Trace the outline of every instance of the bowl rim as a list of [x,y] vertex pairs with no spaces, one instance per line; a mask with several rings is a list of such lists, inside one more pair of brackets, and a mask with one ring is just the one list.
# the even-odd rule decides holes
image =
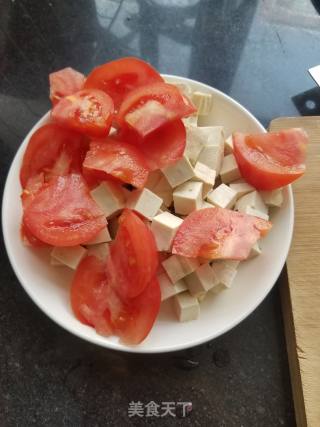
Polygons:
[[[215,333],[208,334],[196,340],[188,341],[183,344],[178,344],[167,347],[158,347],[147,348],[136,346],[126,346],[117,342],[109,341],[103,337],[98,336],[96,337],[85,336],[81,331],[74,329],[67,324],[63,323],[59,318],[47,312],[45,305],[37,297],[31,290],[25,281],[16,261],[14,255],[11,251],[9,241],[10,237],[8,231],[5,227],[6,220],[5,219],[6,206],[10,197],[8,183],[9,179],[14,173],[14,166],[16,157],[22,154],[26,140],[29,140],[35,129],[45,123],[50,114],[50,110],[37,121],[24,138],[15,154],[10,166],[6,179],[3,193],[1,219],[2,219],[2,229],[6,251],[13,270],[20,284],[31,299],[44,314],[65,330],[83,340],[102,347],[127,353],[151,354],[166,353],[182,350],[200,345],[216,338],[231,330],[245,319],[259,306],[269,293],[274,286],[285,264],[291,244],[293,234],[294,220],[294,205],[292,189],[291,185],[287,186],[288,196],[289,221],[287,225],[289,230],[289,237],[287,241],[287,247],[283,249],[281,263],[282,267],[279,271],[275,271],[270,281],[270,285],[265,291],[260,298],[241,315]],[[176,79],[183,83],[199,84],[203,87],[223,98],[243,112],[246,115],[260,128],[261,132],[267,132],[263,125],[255,118],[253,114],[237,101],[223,92],[206,84],[190,78],[169,74],[162,74],[163,77],[172,80]]]

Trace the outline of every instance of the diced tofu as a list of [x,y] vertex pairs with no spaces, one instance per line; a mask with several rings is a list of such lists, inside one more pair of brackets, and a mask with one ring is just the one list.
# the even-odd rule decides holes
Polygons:
[[97,244],[104,243],[111,241],[111,237],[109,233],[109,231],[107,227],[105,227],[92,239],[84,244],[87,245],[93,245]]
[[193,103],[197,108],[198,115],[207,115],[211,112],[213,104],[213,98],[211,94],[206,93],[198,91],[194,91],[192,95],[192,101]]
[[207,294],[206,292],[203,293],[198,295],[197,300],[198,298],[199,303],[201,303],[205,298]]
[[109,255],[110,249],[109,244],[107,243],[103,243],[101,244],[93,245],[88,248],[88,250],[87,255],[94,256],[102,260],[102,261],[106,260],[107,256]]
[[182,120],[185,125],[185,126],[190,125],[195,127],[198,126],[198,115],[199,114],[195,113],[191,115],[182,119]]
[[258,242],[256,242],[251,249],[250,253],[247,259],[251,259],[261,254],[261,252],[262,252]]
[[50,257],[50,265],[55,266],[55,267],[58,266],[64,266],[66,265],[60,262],[60,261],[56,259],[51,256]]
[[208,291],[216,285],[216,279],[215,274],[209,263],[205,263],[207,264],[203,264],[191,274],[185,277],[185,281],[187,284],[190,294],[197,297]]
[[162,262],[162,265],[169,277],[173,284],[174,283],[183,278],[194,271],[199,267],[199,263],[197,259],[191,258],[187,258],[177,255],[173,255],[168,258]]
[[283,203],[283,190],[284,189],[281,188],[270,191],[260,191],[260,194],[264,202],[267,206],[274,207],[280,207]]
[[205,198],[209,192],[213,187],[215,183],[216,174],[215,170],[212,169],[203,163],[197,162],[194,168],[194,172],[195,176],[194,176],[193,180],[202,182],[203,184],[203,188],[202,197]]
[[192,165],[196,164],[198,157],[202,149],[206,144],[209,137],[210,132],[206,130],[208,128],[201,128],[190,125],[188,122],[185,127],[186,129],[186,142],[185,155],[190,161]]
[[242,179],[237,179],[239,180],[234,181],[229,184],[229,187],[236,191],[237,195],[237,200],[241,197],[251,192],[255,191],[255,188]]
[[223,160],[222,166],[220,171],[221,181],[225,183],[229,183],[240,178],[241,177],[239,169],[235,158],[233,154],[228,154],[230,155],[225,156]]
[[161,173],[162,177],[161,178],[157,184],[153,189],[151,189],[156,195],[162,199],[165,206],[169,207],[172,203],[173,202],[172,189],[170,185],[165,176]]
[[225,155],[232,154],[233,152],[233,139],[231,134],[225,141],[224,144],[224,153]]
[[193,296],[187,291],[178,294],[174,298],[174,306],[177,317],[180,322],[189,321],[194,320],[198,318],[200,313],[200,308],[199,303],[197,298]]
[[234,205],[236,201],[236,192],[229,187],[225,184],[221,184],[216,188],[208,193],[207,198],[208,201],[216,206],[223,208],[232,208]]
[[140,190],[134,190],[131,194],[127,201],[126,207],[134,210],[142,215],[146,218],[151,219],[156,215],[162,204],[162,199],[147,188]]
[[182,219],[174,215],[169,212],[164,212],[155,216],[152,221],[151,228],[154,235],[158,251],[169,251],[174,237],[179,227],[183,221]]
[[215,207],[214,205],[204,200],[202,201],[202,205],[199,209],[207,208],[211,208]]
[[183,215],[187,215],[195,210],[199,209],[202,205],[202,198],[203,186],[202,182],[190,181],[177,187],[173,193],[174,208],[176,213]]
[[173,284],[170,280],[166,273],[162,273],[157,276],[157,278],[160,286],[161,296],[161,301],[163,301],[176,295],[179,293],[186,291],[188,289],[186,284],[184,280],[180,280]]
[[187,158],[185,156],[173,165],[168,166],[162,170],[162,171],[166,178],[172,188],[174,188],[193,178],[194,174],[192,166]]
[[236,260],[221,260],[220,262],[224,264],[224,265],[233,269],[237,269],[240,263],[240,261]]
[[214,261],[211,268],[212,268],[216,276],[217,280],[217,285],[222,285],[228,288],[230,288],[236,276],[237,272],[236,268],[234,268],[223,261]]
[[104,181],[97,187],[90,192],[92,197],[100,207],[106,216],[109,217],[115,214],[120,210],[124,208],[126,199],[125,194],[121,186],[117,184],[109,182]]
[[245,195],[238,199],[235,206],[235,210],[237,210],[240,212],[246,213],[247,208],[250,207],[265,214],[268,214],[268,209],[259,193],[256,190]]
[[213,294],[217,295],[218,294],[222,291],[227,289],[226,286],[221,283],[217,285],[213,288],[212,288],[210,292]]
[[83,247],[79,245],[78,246],[66,247],[54,247],[51,253],[51,257],[57,260],[61,263],[75,270],[80,262],[86,254],[87,250]]
[[163,176],[162,172],[160,170],[157,170],[149,172],[148,177],[146,182],[145,187],[153,191],[155,187],[156,187],[160,180]]
[[244,213],[258,217],[265,220],[269,220],[269,215],[262,212],[249,206],[247,206],[244,211]]

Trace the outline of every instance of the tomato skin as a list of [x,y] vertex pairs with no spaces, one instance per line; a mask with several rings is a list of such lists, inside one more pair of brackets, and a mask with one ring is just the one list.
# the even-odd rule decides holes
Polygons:
[[143,154],[149,169],[152,171],[163,168],[176,162],[183,157],[186,144],[186,131],[182,120],[178,119],[164,125],[144,138],[141,138],[134,130],[128,129],[120,130],[118,137],[119,139],[133,144],[137,146]]
[[132,185],[138,188],[143,188],[148,176],[149,170],[142,154],[139,149],[132,145],[110,137],[103,141],[92,141],[90,144],[90,149],[87,154],[83,164],[84,168],[89,174],[90,170],[103,172],[121,181]]
[[64,97],[72,94],[82,89],[84,85],[85,80],[85,76],[81,73],[77,71],[70,67],[65,68],[49,74],[50,94],[50,99],[53,106],[61,100]]
[[137,58],[131,57],[127,57],[112,61],[97,67],[89,74],[85,83],[85,88],[96,89],[102,90],[112,98],[116,109],[118,109],[124,97],[132,90],[143,85],[155,82],[162,82],[163,80],[159,73],[149,64]]
[[28,246],[39,247],[47,247],[48,245],[35,237],[28,228],[24,222],[22,222],[21,225],[20,232],[22,241]]
[[96,236],[101,229],[105,227],[107,223],[103,213],[91,197],[87,186],[81,175],[73,174],[54,178],[49,183],[44,184],[24,210],[23,221],[32,234],[38,239],[45,243],[55,246],[73,246],[84,243]]
[[166,83],[154,83],[132,90],[124,99],[121,105],[118,113],[116,119],[121,128],[127,126],[134,129],[142,137],[146,136],[168,122],[188,116],[197,110],[194,106],[179,90],[176,86]]
[[61,99],[53,108],[51,112],[52,119],[63,126],[87,135],[91,137],[104,137],[108,135],[112,123],[114,110],[114,105],[112,99],[105,93],[101,91],[92,89],[86,89],[74,93]]
[[234,154],[240,171],[245,180],[259,190],[271,190],[279,188],[289,184],[300,177],[305,171],[305,162],[306,148],[308,140],[306,133],[301,129],[290,129],[281,131],[277,133],[268,133],[253,135],[248,135],[237,132],[233,134]]
[[264,236],[271,228],[271,223],[256,217],[226,209],[216,207],[214,208],[207,208],[192,212],[184,221],[179,228],[176,234],[173,242],[172,253],[192,258],[201,257],[207,259],[228,259],[243,260],[247,258],[252,247],[260,237]]

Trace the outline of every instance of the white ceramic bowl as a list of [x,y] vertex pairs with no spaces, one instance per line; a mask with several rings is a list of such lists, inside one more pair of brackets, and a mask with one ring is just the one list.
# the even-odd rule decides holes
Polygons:
[[[23,155],[31,134],[48,120],[47,113],[33,128],[25,138],[15,157],[10,169],[5,186],[2,210],[4,240],[10,261],[19,280],[26,291],[39,308],[58,324],[70,332],[90,342],[112,349],[131,352],[150,353],[173,351],[197,345],[217,337],[235,326],[251,313],[264,299],[275,283],[285,262],[289,248],[293,229],[293,199],[290,186],[285,190],[283,207],[272,214],[273,229],[262,242],[262,255],[249,261],[241,263],[233,287],[215,296],[207,297],[201,304],[200,318],[195,321],[180,323],[175,319],[170,300],[163,304],[160,314],[151,332],[145,341],[137,346],[129,347],[120,343],[116,337],[106,338],[98,335],[93,328],[81,324],[73,315],[69,302],[69,287],[73,272],[65,267],[52,267],[49,263],[49,250],[38,250],[27,247],[22,244],[19,231],[22,212],[20,197],[19,171]],[[224,126],[227,135],[236,130],[246,132],[265,132],[263,126],[241,105],[223,93],[206,85],[189,79],[172,76],[165,76],[168,81],[179,82],[190,84],[193,89],[211,93],[214,98],[213,111],[203,124]]]

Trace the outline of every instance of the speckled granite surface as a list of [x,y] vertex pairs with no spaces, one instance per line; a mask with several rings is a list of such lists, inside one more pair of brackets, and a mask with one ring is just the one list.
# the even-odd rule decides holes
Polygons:
[[[10,163],[24,136],[31,127],[49,108],[47,97],[47,75],[51,71],[68,65],[87,73],[93,66],[119,56],[136,55],[148,60],[162,72],[186,76],[203,81],[231,95],[250,109],[265,126],[276,116],[319,113],[319,103],[305,103],[315,95],[314,84],[305,71],[315,64],[320,52],[320,19],[316,10],[319,1],[299,0],[216,0],[126,0],[69,0],[0,0],[0,174],[2,190]],[[233,330],[213,342],[183,353],[143,356],[115,353],[80,341],[57,326],[38,310],[20,286],[12,271],[1,242],[0,253],[0,426],[102,426],[149,425],[249,426],[291,426],[295,425],[282,321],[277,286],[255,312]],[[169,402],[192,402],[192,410],[187,418],[136,416],[128,417],[129,403],[138,401],[143,404]]]

